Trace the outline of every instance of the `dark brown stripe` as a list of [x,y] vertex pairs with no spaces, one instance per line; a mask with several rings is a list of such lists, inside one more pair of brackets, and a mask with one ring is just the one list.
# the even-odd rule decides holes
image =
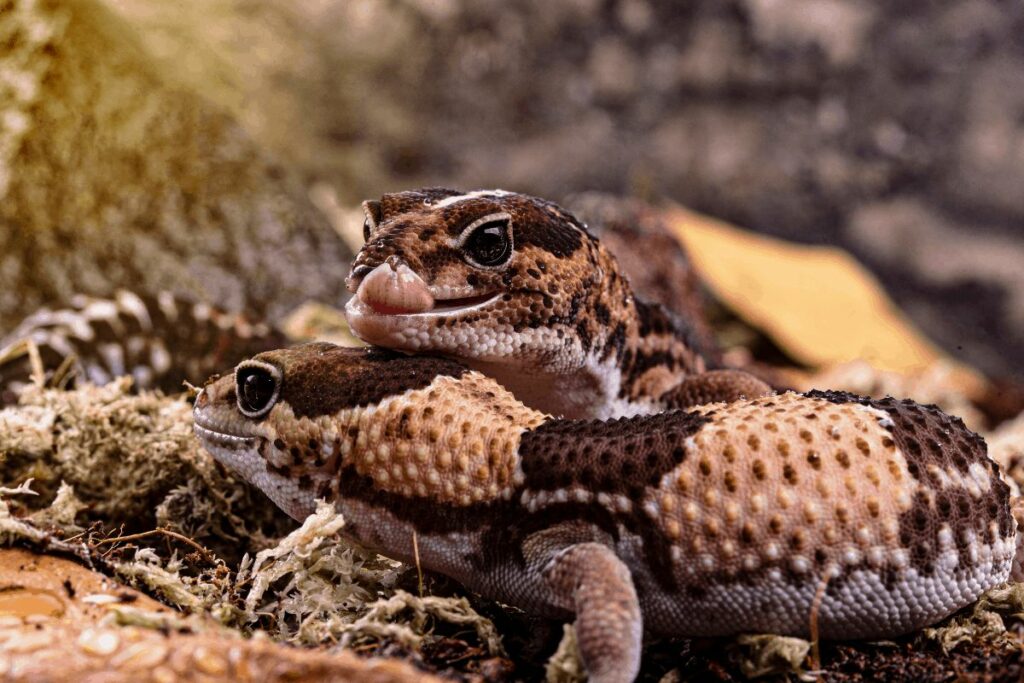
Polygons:
[[594,493],[624,494],[635,499],[641,498],[646,487],[657,486],[660,478],[685,459],[685,441],[712,419],[704,414],[676,412],[606,421],[573,421],[553,420],[523,434],[519,450],[527,489],[537,491],[554,490],[570,487],[578,487]]
[[[333,414],[343,409],[375,404],[387,397],[425,388],[438,376],[460,377],[469,370],[456,361],[428,356],[408,356],[376,348],[368,349],[345,348],[323,343],[316,343],[296,347],[296,353],[281,351],[261,355],[256,358],[282,366],[283,380],[280,397],[290,405],[297,417],[311,417]],[[309,353],[310,347],[320,347],[320,353]]]

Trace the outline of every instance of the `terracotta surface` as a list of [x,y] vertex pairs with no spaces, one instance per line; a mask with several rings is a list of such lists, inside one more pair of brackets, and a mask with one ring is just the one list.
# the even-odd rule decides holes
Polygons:
[[0,551],[0,679],[11,681],[230,681],[363,681],[374,683],[437,680],[398,660],[360,658],[348,652],[335,654],[285,647],[264,639],[244,640],[211,623],[208,631],[198,632],[117,626],[112,619],[105,619],[116,605],[173,614],[171,609],[132,589],[72,561],[16,549],[4,549]]

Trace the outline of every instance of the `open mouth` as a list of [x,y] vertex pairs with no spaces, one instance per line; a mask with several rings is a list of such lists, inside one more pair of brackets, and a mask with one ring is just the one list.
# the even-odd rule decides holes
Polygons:
[[446,299],[436,299],[432,310],[425,312],[435,314],[456,312],[462,309],[468,309],[482,305],[496,299],[500,294],[496,292],[490,292],[484,294],[466,297]]
[[429,285],[405,263],[387,261],[366,272],[367,266],[359,266],[348,282],[349,289],[355,289],[355,295],[345,308],[351,326],[357,319],[375,319],[382,323],[384,318],[399,318],[403,319],[461,315],[484,307],[498,300],[502,295],[501,291],[478,292],[471,286]]

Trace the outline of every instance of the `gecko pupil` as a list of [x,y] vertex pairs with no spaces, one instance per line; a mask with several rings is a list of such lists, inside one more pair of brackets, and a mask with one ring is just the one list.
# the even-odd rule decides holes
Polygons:
[[274,396],[276,383],[274,378],[268,371],[258,368],[247,368],[240,373],[237,381],[238,387],[239,406],[246,414],[258,413],[266,408]]
[[508,233],[508,224],[506,220],[483,223],[471,234],[465,245],[467,253],[475,262],[483,266],[495,266],[507,261],[511,254],[511,244]]
[[369,217],[364,219],[363,230],[364,242],[368,242],[370,238],[372,227],[371,221]]

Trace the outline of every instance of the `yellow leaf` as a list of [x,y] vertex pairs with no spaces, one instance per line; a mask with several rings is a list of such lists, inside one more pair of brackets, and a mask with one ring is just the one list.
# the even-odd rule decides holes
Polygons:
[[800,245],[749,232],[676,206],[667,213],[667,220],[688,249],[698,270],[718,298],[740,316],[767,334],[781,348],[798,361],[818,368],[861,359],[880,369],[907,374],[919,373],[941,360],[953,364],[959,381],[976,388],[984,381],[971,368],[951,362],[943,352],[922,336],[895,306],[872,274],[851,256],[839,248]]

